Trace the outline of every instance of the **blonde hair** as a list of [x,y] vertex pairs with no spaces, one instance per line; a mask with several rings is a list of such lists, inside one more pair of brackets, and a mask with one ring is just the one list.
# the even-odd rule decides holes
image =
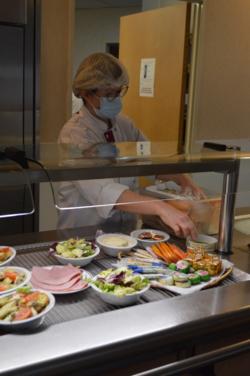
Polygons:
[[124,86],[129,84],[129,76],[126,68],[122,62],[112,55],[107,53],[95,53],[90,55],[82,61],[78,69],[73,82],[73,91],[76,97],[79,97],[82,89],[88,90],[92,90],[100,88],[108,88]]

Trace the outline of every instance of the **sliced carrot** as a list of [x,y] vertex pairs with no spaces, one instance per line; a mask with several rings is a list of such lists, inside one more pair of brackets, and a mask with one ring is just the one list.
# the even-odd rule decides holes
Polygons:
[[153,252],[163,260],[164,260],[164,256],[161,251],[156,245],[152,245],[152,248]]
[[186,253],[183,251],[178,247],[176,245],[172,244],[169,243],[169,245],[174,252],[182,259],[186,257]]
[[172,249],[169,244],[170,243],[166,243],[165,246],[167,249],[171,258],[172,258],[173,262],[177,262],[179,259],[179,258]]
[[157,243],[157,245],[156,245],[160,251],[162,255],[162,257],[168,264],[172,262],[172,261],[167,252],[165,252],[165,250],[163,246],[162,247],[162,243]]
[[175,258],[171,252],[171,251],[167,245],[167,244],[162,242],[161,245],[162,249],[164,253],[168,258],[171,264],[172,263],[176,261]]

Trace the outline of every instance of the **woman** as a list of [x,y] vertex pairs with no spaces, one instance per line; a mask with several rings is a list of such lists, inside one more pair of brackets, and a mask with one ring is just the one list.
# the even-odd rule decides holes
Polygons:
[[[60,133],[59,143],[76,144],[81,150],[85,150],[87,155],[89,150],[98,152],[98,146],[104,143],[109,147],[114,142],[127,142],[148,141],[147,137],[133,124],[132,120],[120,112],[122,108],[122,98],[128,90],[129,78],[127,70],[123,64],[112,55],[104,53],[94,53],[83,60],[79,67],[73,82],[73,91],[76,97],[83,99],[83,105],[77,113],[65,124]],[[59,202],[61,207],[72,207],[87,206],[83,209],[71,210],[60,210],[59,215],[58,228],[68,228],[95,225],[103,223],[112,223],[132,221],[136,222],[137,214],[158,215],[167,225],[171,227],[177,236],[191,236],[194,240],[197,235],[196,227],[188,216],[165,202],[137,194],[133,190],[138,184],[138,178],[114,178],[67,182],[62,184],[59,191]],[[157,178],[164,180],[171,180],[180,185],[183,192],[188,188],[194,196],[202,195],[201,191],[188,176],[182,174],[158,176]]]

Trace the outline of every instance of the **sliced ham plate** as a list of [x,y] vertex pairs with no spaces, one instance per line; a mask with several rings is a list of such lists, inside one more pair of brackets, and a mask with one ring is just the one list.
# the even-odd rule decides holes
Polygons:
[[82,280],[82,275],[92,278],[90,274],[80,269],[73,267],[70,263],[66,266],[41,267],[33,266],[32,270],[30,282],[33,286],[33,287],[54,293],[61,294],[75,292],[82,290],[88,287],[88,284]]

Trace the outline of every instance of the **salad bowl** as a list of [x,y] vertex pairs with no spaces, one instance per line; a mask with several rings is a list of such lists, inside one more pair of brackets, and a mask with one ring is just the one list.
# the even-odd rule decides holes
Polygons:
[[76,267],[79,266],[84,266],[90,263],[100,252],[100,248],[92,243],[87,242],[84,238],[80,239],[76,238],[72,238],[68,240],[63,242],[53,244],[49,254],[54,256],[60,264],[65,265],[71,264],[71,265]]
[[[44,309],[39,312],[35,315],[21,320],[15,321],[7,321],[0,317],[0,328],[11,332],[27,330],[36,328],[42,324],[45,315],[53,308],[55,304],[55,300],[54,296],[50,293],[39,289],[39,294],[45,294],[47,298],[47,303]],[[22,294],[22,300],[24,293],[21,291],[25,291],[25,287],[17,289],[17,291],[3,295],[0,297],[2,303],[4,298],[10,299],[13,295],[17,296],[19,293]],[[31,294],[37,291],[36,289],[29,288],[31,286],[25,286],[30,289],[28,289],[26,295]],[[2,306],[1,310],[4,308]]]
[[[92,288],[99,296],[105,302],[113,305],[122,306],[128,306],[136,303],[141,296],[150,288],[150,281],[138,275],[132,273],[132,271],[125,268],[120,268],[113,271],[110,269],[102,272],[98,275],[94,277],[94,279],[89,281]],[[126,285],[129,281],[135,282],[129,287],[125,287],[123,281]],[[112,290],[112,281],[115,282],[115,289]],[[119,283],[117,279],[120,279],[120,283]]]
[[[25,268],[13,266],[14,267],[2,267],[1,265],[0,270],[0,296],[14,291],[18,288],[27,284],[29,281],[31,277],[31,272]],[[5,278],[9,279],[13,280],[9,283],[5,285]]]
[[1,267],[4,266],[8,265],[14,258],[16,255],[16,250],[14,248],[5,246],[0,246],[0,255],[1,253],[3,257],[1,257],[0,264]]

